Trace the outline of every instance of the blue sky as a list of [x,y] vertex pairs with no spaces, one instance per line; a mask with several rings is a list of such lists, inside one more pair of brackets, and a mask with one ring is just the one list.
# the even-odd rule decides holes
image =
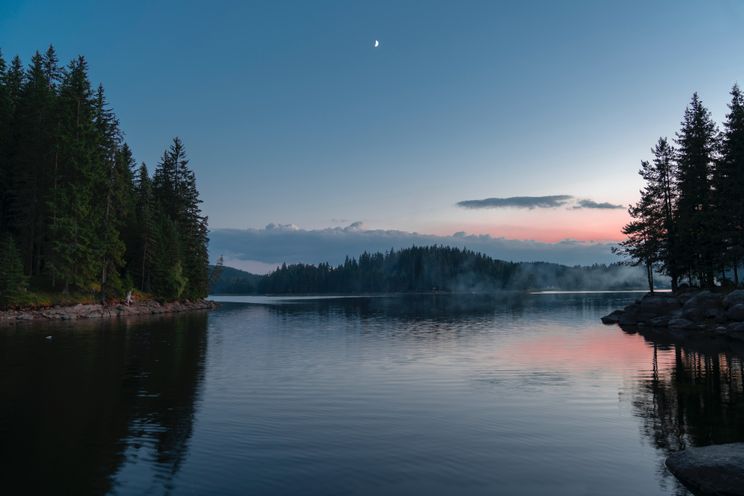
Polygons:
[[[88,57],[93,81],[102,81],[137,159],[153,166],[172,136],[182,136],[195,169],[211,228],[261,229],[269,223],[297,225],[303,230],[320,230],[361,221],[369,230],[396,230],[446,236],[459,232],[549,242],[570,238],[584,241],[617,239],[627,217],[623,209],[573,208],[583,200],[622,206],[636,200],[640,183],[635,171],[659,136],[673,136],[692,92],[697,90],[718,121],[722,119],[731,84],[742,79],[744,62],[744,3],[733,1],[586,1],[582,2],[416,1],[318,1],[188,2],[26,1],[4,0],[0,4],[0,47],[7,58],[18,53],[27,62],[34,51],[53,43],[64,61],[79,53]],[[572,196],[573,204],[546,208],[464,208],[457,203],[485,198]]]

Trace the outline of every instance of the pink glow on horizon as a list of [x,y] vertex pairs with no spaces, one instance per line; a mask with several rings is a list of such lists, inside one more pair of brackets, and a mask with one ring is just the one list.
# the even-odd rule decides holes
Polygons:
[[465,223],[449,223],[432,226],[434,234],[449,235],[455,232],[463,231],[469,234],[486,234],[496,237],[523,240],[532,240],[551,243],[567,239],[586,241],[616,242],[625,239],[621,229],[630,220],[626,210],[557,210],[547,211],[536,210],[500,212],[490,215],[491,219],[482,218]]

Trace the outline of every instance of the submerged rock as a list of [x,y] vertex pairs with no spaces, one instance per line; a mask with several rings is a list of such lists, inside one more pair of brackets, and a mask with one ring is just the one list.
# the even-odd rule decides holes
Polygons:
[[697,496],[744,496],[744,443],[734,443],[696,448],[692,448],[672,454],[666,459],[666,464],[670,471],[691,491]]

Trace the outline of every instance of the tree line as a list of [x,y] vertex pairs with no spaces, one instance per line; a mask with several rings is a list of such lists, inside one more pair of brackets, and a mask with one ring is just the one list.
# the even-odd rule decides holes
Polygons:
[[644,181],[639,202],[628,208],[632,219],[622,230],[626,237],[617,251],[629,257],[632,263],[646,267],[649,290],[654,291],[654,270],[670,276],[672,289],[676,290],[683,285],[706,287],[739,285],[739,268],[744,258],[744,97],[739,87],[735,84],[730,93],[731,98],[722,129],[718,127],[696,92],[684,113],[680,129],[671,143],[667,138],[660,138],[652,149],[653,160],[641,162],[640,174]]
[[86,59],[80,55],[62,67],[52,46],[43,53],[36,51],[27,67],[17,55],[8,64],[0,53],[0,303],[5,306],[23,303],[30,290],[35,291],[94,294],[103,299],[120,297],[126,291],[136,289],[162,299],[196,299],[206,296],[208,273],[207,240],[207,218],[202,215],[195,177],[188,164],[183,144],[177,137],[163,154],[151,176],[145,163],[137,165],[131,150],[124,140],[118,119],[108,104],[103,86],[93,87],[89,79]]
[[620,264],[573,267],[549,263],[518,263],[496,260],[486,255],[465,249],[442,246],[414,247],[398,250],[391,250],[384,253],[364,253],[356,258],[347,257],[344,263],[334,266],[327,263],[316,264],[284,264],[269,274],[261,276],[245,273],[240,277],[237,270],[228,268],[220,279],[213,281],[210,290],[215,293],[301,294],[325,294],[420,292],[442,291],[447,292],[492,292],[510,290],[560,289],[564,290],[637,289],[644,284],[644,272]]

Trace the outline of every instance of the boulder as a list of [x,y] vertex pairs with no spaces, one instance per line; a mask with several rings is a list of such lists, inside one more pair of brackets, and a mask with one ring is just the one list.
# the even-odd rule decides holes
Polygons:
[[723,313],[723,295],[706,291],[697,292],[685,302],[682,308],[682,318],[696,322],[700,322],[707,319],[713,319],[717,321],[722,321],[726,317]]
[[724,307],[729,308],[734,306],[738,304],[744,304],[744,290],[739,289],[731,292],[727,294],[723,300]]
[[719,495],[736,496],[744,496],[744,443],[734,443],[696,448],[690,448],[670,455],[666,461],[666,466],[685,486],[697,496]]
[[693,329],[697,326],[691,321],[685,318],[673,318],[668,323],[668,327],[674,329]]
[[653,318],[649,320],[649,324],[654,327],[667,327],[669,323],[670,319],[670,317],[665,315],[661,315]]
[[669,313],[682,307],[678,299],[670,293],[649,293],[640,300],[639,305],[641,312],[656,315],[656,316]]
[[602,324],[616,324],[620,322],[620,318],[625,312],[622,310],[616,310],[609,314],[602,317]]
[[697,306],[693,306],[689,307],[685,306],[682,311],[681,317],[688,320],[695,322],[700,322],[706,319],[707,310],[705,307]]
[[727,329],[732,333],[744,333],[744,322],[736,322],[728,324]]
[[683,308],[700,307],[704,307],[708,308],[713,307],[719,307],[723,305],[723,296],[718,293],[713,293],[707,290],[703,290],[695,294],[685,302]]
[[727,319],[732,320],[730,321],[740,322],[744,321],[744,303],[738,303],[729,307],[726,311],[726,315]]

